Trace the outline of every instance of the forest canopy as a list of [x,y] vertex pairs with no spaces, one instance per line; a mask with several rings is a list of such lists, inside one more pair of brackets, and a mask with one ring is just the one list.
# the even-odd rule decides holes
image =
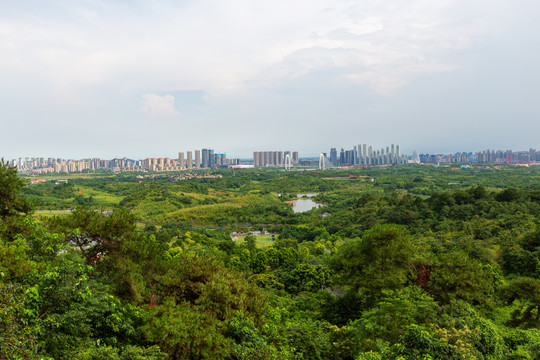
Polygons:
[[[134,174],[74,177],[44,176],[44,181],[32,185],[12,167],[2,161],[0,171],[0,359],[452,359],[539,359],[540,351],[540,169],[512,167],[466,168],[455,167],[401,166],[301,172],[276,169],[214,170],[223,177],[182,180],[166,174],[139,178]],[[317,193],[312,199],[324,206],[296,214],[290,204],[306,193]]]

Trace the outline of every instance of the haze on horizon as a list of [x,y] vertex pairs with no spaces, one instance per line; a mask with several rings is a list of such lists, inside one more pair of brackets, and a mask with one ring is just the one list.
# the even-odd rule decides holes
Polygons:
[[176,156],[178,151],[209,147],[233,157],[249,157],[253,150],[298,150],[302,156],[365,142],[378,147],[400,143],[402,152],[449,152],[494,149],[526,150],[540,145],[540,55],[540,2],[531,0],[486,0],[396,1],[300,0],[256,2],[234,0],[170,1],[93,1],[77,2],[3,1],[0,5],[0,156],[8,159],[21,156],[88,157],[121,157]]

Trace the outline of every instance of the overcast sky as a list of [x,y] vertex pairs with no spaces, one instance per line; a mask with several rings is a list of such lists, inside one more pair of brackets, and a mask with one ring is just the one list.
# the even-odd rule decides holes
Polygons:
[[159,0],[57,1],[0,0],[0,157],[38,156],[71,158],[94,157],[176,157],[178,152],[207,147],[234,157],[250,157],[253,150],[298,150],[301,157],[366,142],[379,148],[396,142],[405,153],[475,151],[489,148],[521,150],[540,147],[540,2],[536,0],[361,0],[291,0],[283,1],[231,0],[163,1]]

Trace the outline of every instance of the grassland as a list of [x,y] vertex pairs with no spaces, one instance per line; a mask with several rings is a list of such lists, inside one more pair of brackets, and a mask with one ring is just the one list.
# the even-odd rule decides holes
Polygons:
[[[271,235],[258,235],[260,236],[256,236],[256,244],[257,248],[266,248],[272,246],[273,242],[271,239]],[[241,236],[243,237],[238,237],[236,241],[234,241],[238,244],[244,244],[245,242],[245,236]]]
[[68,210],[37,210],[34,212],[34,216],[39,217],[44,217],[61,216],[65,216],[69,214],[71,212]]

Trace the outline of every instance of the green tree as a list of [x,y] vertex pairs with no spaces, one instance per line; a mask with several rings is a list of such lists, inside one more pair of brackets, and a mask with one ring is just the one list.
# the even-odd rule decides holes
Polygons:
[[245,315],[243,311],[238,311],[232,319],[228,322],[225,335],[235,341],[231,348],[231,358],[235,359],[256,360],[262,360],[279,358],[280,359],[287,359],[286,354],[279,353],[274,344],[268,342],[268,340],[261,332],[259,328],[255,325],[254,321]]
[[111,214],[107,214],[89,209],[80,207],[71,212],[69,216],[60,217],[56,217],[51,220],[53,228],[66,234],[66,240],[77,246],[86,259],[88,263],[94,262],[98,255],[104,255],[108,253],[120,251],[125,239],[135,233],[135,225],[134,216],[123,210],[119,210],[115,209]]
[[41,358],[38,354],[39,347],[38,344],[39,341],[35,329],[28,322],[28,318],[25,314],[25,303],[27,297],[22,286],[0,282],[0,359],[37,359]]
[[500,295],[503,300],[509,305],[512,305],[517,299],[518,308],[513,311],[510,325],[514,326],[537,327],[540,325],[540,280],[526,277],[521,277],[512,280],[502,288]]
[[141,330],[147,340],[157,344],[173,359],[226,359],[230,354],[232,347],[232,341],[224,336],[221,324],[217,319],[195,307],[185,303],[176,304],[171,299],[158,306],[147,308],[147,318]]
[[250,251],[252,253],[255,251],[256,247],[256,237],[253,235],[248,235],[244,238],[246,246]]
[[261,250],[258,250],[252,259],[251,262],[251,267],[254,273],[259,274],[265,272],[267,268],[268,264],[268,259],[265,251]]
[[295,293],[303,291],[315,292],[326,287],[331,285],[333,276],[330,269],[324,265],[317,265],[307,264],[300,264],[286,275],[283,281],[288,292]]
[[451,252],[440,254],[434,264],[427,287],[429,293],[433,295],[435,299],[443,303],[448,304],[451,300],[460,299],[476,303],[489,304],[494,291],[497,275],[497,269],[489,265],[483,265],[477,260],[471,258],[461,251]]
[[0,162],[0,220],[3,222],[7,217],[22,214],[29,214],[32,210],[31,203],[20,195],[21,190],[27,183],[17,176],[17,168],[11,166],[2,159]]
[[419,287],[415,286],[397,290],[384,290],[382,299],[378,302],[376,307],[363,313],[360,319],[356,320],[353,324],[358,330],[365,343],[375,345],[379,338],[395,344],[411,324],[429,324],[435,321],[438,305],[432,298]]
[[0,239],[5,239],[10,241],[17,237],[17,235],[24,231],[24,227],[21,223],[21,219],[26,215],[32,213],[32,204],[25,198],[21,196],[21,191],[26,184],[24,180],[18,177],[16,168],[11,166],[2,159],[0,162]]
[[419,254],[420,247],[416,247],[411,237],[406,234],[404,227],[396,225],[379,225],[366,232],[362,239],[353,240],[340,248],[335,261],[336,268],[341,272],[342,278],[351,284],[357,289],[361,289],[375,295],[380,294],[382,290],[387,289],[391,290],[403,287],[417,276],[414,271],[413,261]]
[[520,197],[520,195],[516,188],[508,188],[495,195],[495,199],[498,201],[503,202],[508,202],[518,200]]

